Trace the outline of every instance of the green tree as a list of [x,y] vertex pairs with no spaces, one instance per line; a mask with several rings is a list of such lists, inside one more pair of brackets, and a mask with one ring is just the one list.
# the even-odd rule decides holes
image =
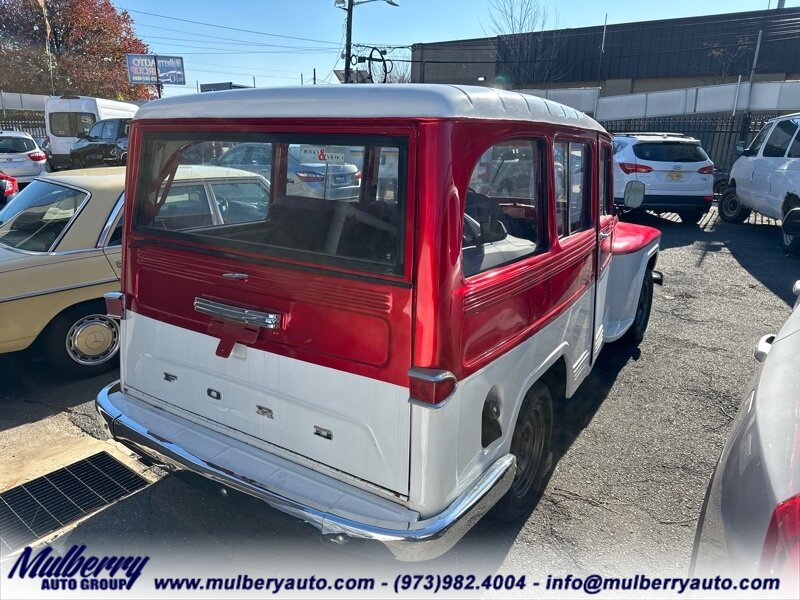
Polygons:
[[149,47],[134,34],[131,17],[126,11],[118,12],[109,0],[0,0],[0,90],[38,94],[74,94],[119,99],[148,99],[154,95],[154,90],[146,86],[132,86],[127,81],[125,53],[147,53]]

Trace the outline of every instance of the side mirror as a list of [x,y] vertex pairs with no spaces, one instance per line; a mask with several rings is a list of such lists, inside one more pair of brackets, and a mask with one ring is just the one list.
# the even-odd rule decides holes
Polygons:
[[627,183],[624,192],[624,205],[626,209],[631,210],[638,209],[643,203],[645,192],[645,184],[639,181],[631,181]]
[[745,141],[738,141],[735,145],[734,150],[734,154],[738,156],[740,156],[745,155],[746,149],[746,145]]
[[784,234],[791,236],[800,236],[800,208],[794,208],[787,213],[783,218],[781,227]]

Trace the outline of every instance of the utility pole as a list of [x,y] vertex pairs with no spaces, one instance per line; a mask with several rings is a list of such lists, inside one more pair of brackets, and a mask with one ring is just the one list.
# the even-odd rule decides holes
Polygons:
[[[336,7],[346,11],[346,31],[344,77],[344,84],[351,83],[352,34],[352,26],[353,6],[377,1],[379,0],[335,0]],[[393,0],[382,0],[391,6],[400,6]],[[342,6],[345,2],[347,6]]]
[[316,77],[316,68],[314,68],[313,71],[313,85],[316,85],[317,82]]
[[346,15],[346,35],[345,54],[344,77],[344,83],[348,85],[351,81],[350,79],[351,57],[352,27],[352,17],[354,4],[353,0],[347,0]]

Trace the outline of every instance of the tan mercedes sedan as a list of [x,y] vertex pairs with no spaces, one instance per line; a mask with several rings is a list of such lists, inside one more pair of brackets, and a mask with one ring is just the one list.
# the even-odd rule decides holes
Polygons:
[[70,376],[92,376],[115,367],[120,341],[118,322],[106,315],[103,293],[118,290],[121,265],[121,240],[125,167],[114,167],[52,173],[36,178],[0,211],[0,354],[23,350],[36,344],[57,369]]

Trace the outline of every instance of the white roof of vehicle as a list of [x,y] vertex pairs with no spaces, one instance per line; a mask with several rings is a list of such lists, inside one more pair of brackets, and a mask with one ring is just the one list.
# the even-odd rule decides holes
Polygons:
[[682,142],[692,144],[700,144],[700,140],[684,134],[668,132],[635,132],[631,133],[617,133],[613,134],[614,139],[621,138],[630,138],[647,142],[662,142],[666,141],[673,142]]
[[33,137],[28,133],[16,130],[4,130],[0,129],[0,135],[11,137],[20,137],[33,139]]
[[156,100],[142,105],[134,119],[223,118],[456,118],[537,121],[601,131],[605,131],[595,120],[583,113],[558,103],[527,94],[484,87],[426,84],[354,84],[350,85],[304,86],[221,91],[179,96]]

